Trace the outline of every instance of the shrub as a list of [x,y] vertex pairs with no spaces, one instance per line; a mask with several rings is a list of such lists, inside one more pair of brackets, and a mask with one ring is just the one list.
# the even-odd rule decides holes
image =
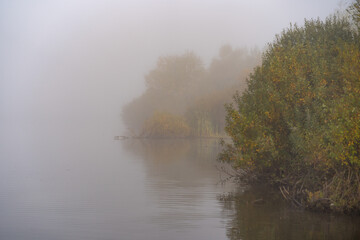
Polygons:
[[[320,201],[327,204],[326,208],[332,207],[342,211],[360,211],[359,187],[360,183],[359,171],[360,167],[360,57],[359,38],[350,21],[344,17],[332,16],[323,22],[319,20],[305,21],[304,27],[292,26],[278,35],[263,56],[263,62],[248,79],[248,90],[241,95],[237,93],[234,97],[235,104],[227,104],[226,131],[234,142],[226,147],[220,158],[233,163],[235,167],[241,167],[274,184],[286,186],[290,189],[289,198],[309,207],[313,196],[322,196]],[[326,198],[330,201],[321,201]]]
[[145,122],[142,133],[142,137],[162,138],[169,137],[188,137],[190,134],[190,129],[189,127],[183,118],[166,112],[155,112],[153,116]]

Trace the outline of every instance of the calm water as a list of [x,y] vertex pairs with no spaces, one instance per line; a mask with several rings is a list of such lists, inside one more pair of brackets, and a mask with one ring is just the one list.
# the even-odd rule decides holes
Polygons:
[[[146,141],[134,140],[116,141],[107,136],[100,137],[90,136],[86,138],[73,136],[65,141],[61,138],[9,139],[2,149],[0,171],[0,240],[49,240],[134,239],[138,240],[189,239],[360,239],[360,222],[359,218],[318,214],[295,210],[287,207],[277,195],[261,188],[245,189],[230,183],[224,186],[219,183],[220,177],[215,159],[219,147],[214,140],[151,140]],[[221,194],[231,192],[235,198],[223,199]],[[252,202],[260,198],[266,201],[258,206]]]

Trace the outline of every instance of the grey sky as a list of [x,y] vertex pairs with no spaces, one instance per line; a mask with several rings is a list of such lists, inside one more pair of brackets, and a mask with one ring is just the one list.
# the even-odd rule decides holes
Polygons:
[[[0,7],[0,122],[4,127],[11,122],[11,126],[23,119],[30,119],[39,123],[53,121],[63,122],[97,118],[99,123],[110,125],[120,121],[121,106],[144,90],[143,75],[153,67],[159,55],[180,54],[187,50],[192,50],[208,63],[222,45],[228,43],[236,47],[258,47],[263,50],[264,44],[273,40],[276,33],[289,26],[289,22],[302,24],[304,18],[324,18],[335,10],[339,5],[339,0],[276,0],[272,1],[260,0],[245,1],[237,0],[184,0],[178,1],[150,0],[146,1],[74,0],[48,1],[44,0],[14,1],[0,0]],[[117,131],[112,128],[108,131]]]

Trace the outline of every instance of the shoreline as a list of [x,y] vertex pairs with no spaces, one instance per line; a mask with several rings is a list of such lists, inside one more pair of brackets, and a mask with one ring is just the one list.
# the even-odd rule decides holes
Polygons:
[[176,139],[190,139],[188,140],[195,139],[231,139],[231,137],[223,136],[216,136],[198,137],[146,137],[130,136],[126,136],[121,135],[117,136],[114,136],[114,140],[120,140],[137,139],[143,139],[152,140],[167,139],[171,140]]

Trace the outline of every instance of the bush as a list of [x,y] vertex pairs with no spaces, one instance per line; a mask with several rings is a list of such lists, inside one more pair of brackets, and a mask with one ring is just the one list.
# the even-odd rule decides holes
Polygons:
[[183,118],[166,112],[156,112],[152,117],[145,122],[142,133],[142,137],[160,138],[175,137],[188,137],[190,134],[190,129],[189,127]]
[[235,104],[227,104],[226,131],[234,142],[226,147],[220,158],[233,163],[235,167],[246,169],[260,178],[288,189],[287,197],[302,205],[313,206],[314,196],[322,196],[315,201],[324,203],[326,208],[349,212],[360,211],[360,197],[359,192],[360,178],[360,58],[359,37],[348,19],[343,17],[332,16],[324,22],[317,20],[305,21],[304,27],[292,26],[276,38],[275,42],[271,44],[263,56],[263,62],[248,79],[248,91],[234,96]]

